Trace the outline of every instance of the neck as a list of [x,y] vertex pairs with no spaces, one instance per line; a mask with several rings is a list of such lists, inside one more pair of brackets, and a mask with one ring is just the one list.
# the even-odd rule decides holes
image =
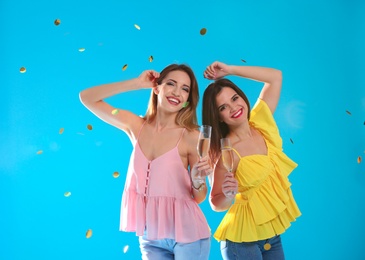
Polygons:
[[252,138],[252,133],[250,125],[246,122],[236,127],[231,127],[228,136],[234,140],[232,141],[240,141],[245,140],[249,138]]

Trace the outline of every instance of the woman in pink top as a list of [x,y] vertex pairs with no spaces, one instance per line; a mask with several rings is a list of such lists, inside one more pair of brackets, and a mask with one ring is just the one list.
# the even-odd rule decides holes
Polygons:
[[[81,102],[92,112],[102,120],[124,131],[130,139],[134,147],[131,156],[122,200],[120,229],[124,231],[135,232],[139,239],[142,259],[208,259],[210,248],[210,229],[204,216],[198,205],[206,198],[207,190],[205,183],[201,184],[199,180],[200,173],[207,174],[212,172],[208,157],[199,160],[196,148],[198,140],[196,109],[199,97],[197,81],[191,68],[185,65],[172,64],[166,67],[161,73],[151,70],[144,71],[139,77],[121,82],[107,84],[87,89],[80,93]],[[123,92],[147,88],[152,90],[146,115],[141,117],[127,110],[117,109],[118,113],[113,112],[116,108],[102,100]]]

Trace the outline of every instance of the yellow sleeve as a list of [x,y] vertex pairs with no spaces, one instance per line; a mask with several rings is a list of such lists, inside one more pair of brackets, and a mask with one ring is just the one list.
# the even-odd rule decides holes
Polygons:
[[273,116],[270,109],[264,100],[258,99],[251,112],[250,117],[250,124],[261,132],[266,140],[275,147],[282,150],[282,141],[277,125]]

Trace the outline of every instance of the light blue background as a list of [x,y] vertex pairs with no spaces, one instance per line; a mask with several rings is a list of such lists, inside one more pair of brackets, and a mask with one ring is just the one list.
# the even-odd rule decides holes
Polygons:
[[[176,62],[189,64],[197,74],[201,95],[209,82],[201,76],[206,66],[215,60],[236,64],[258,65],[281,69],[284,76],[282,96],[275,117],[280,128],[286,153],[300,165],[290,177],[295,198],[303,214],[282,237],[287,259],[291,260],[322,259],[365,259],[363,253],[365,226],[365,161],[357,163],[358,156],[365,157],[365,89],[363,80],[365,53],[365,1],[313,1],[248,1],[244,0],[208,1],[118,1],[114,0],[94,1],[10,1],[0,0],[0,11],[0,259],[140,259],[137,237],[133,233],[118,232],[120,203],[129,157],[132,147],[125,134],[99,120],[81,105],[77,94],[83,89],[96,85],[136,77],[145,69],[160,70],[168,64]],[[145,113],[149,92],[145,90],[120,95],[107,100],[115,106],[130,109],[140,115]],[[261,88],[260,84],[240,79],[233,79],[246,91],[253,104]],[[224,213],[214,213],[206,200],[201,206],[214,232]],[[210,259],[220,259],[219,243],[213,240]],[[87,229],[93,229],[93,236],[86,240],[85,235]],[[207,28],[206,36],[199,35],[200,28]],[[116,170],[120,173],[119,179],[111,176]],[[61,24],[56,27],[53,22],[59,17]],[[23,65],[27,70],[25,74],[18,71]],[[86,127],[89,123],[94,127],[90,132]],[[63,196],[66,191],[73,193],[70,197]],[[154,58],[152,63],[148,59],[151,54]],[[129,249],[124,254],[123,249],[128,245]],[[138,24],[141,29],[137,30],[133,24]],[[122,72],[125,63],[129,67]],[[65,133],[58,134],[62,127]]]

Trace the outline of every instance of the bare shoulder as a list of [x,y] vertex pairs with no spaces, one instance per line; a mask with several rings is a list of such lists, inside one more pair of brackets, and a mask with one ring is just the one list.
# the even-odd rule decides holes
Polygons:
[[199,131],[195,129],[193,130],[186,130],[183,137],[184,143],[189,147],[193,149],[196,149],[197,141],[198,143]]

